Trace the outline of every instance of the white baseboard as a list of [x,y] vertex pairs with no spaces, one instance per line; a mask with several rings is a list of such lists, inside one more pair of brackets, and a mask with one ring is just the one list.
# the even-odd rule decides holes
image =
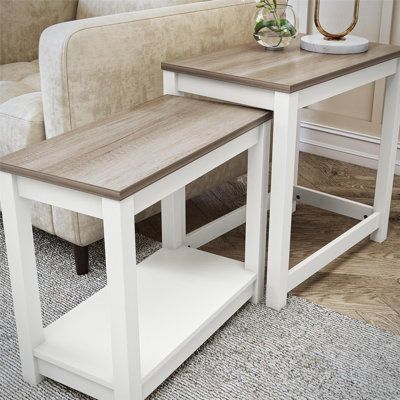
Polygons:
[[[308,122],[303,122],[302,125],[300,139],[300,151],[318,155],[370,168],[377,169],[380,139],[370,135],[343,130],[319,125]],[[400,144],[398,144],[395,170],[395,174],[400,176]]]

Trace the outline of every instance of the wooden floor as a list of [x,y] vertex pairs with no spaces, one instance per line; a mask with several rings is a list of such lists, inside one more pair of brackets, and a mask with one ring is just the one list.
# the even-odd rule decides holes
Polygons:
[[[328,307],[356,319],[363,320],[399,335],[400,335],[400,177],[395,177],[388,239],[382,244],[375,243],[366,239],[295,289],[292,293]],[[375,171],[341,162],[301,153],[298,184],[369,204],[373,202],[375,179]],[[354,220],[308,206],[299,205],[293,219],[292,228],[291,259],[289,264],[293,265],[330,241],[356,223]],[[232,210],[245,202],[245,177],[241,177],[237,181],[209,191],[187,203],[187,224],[190,231]],[[202,247],[206,251],[240,260],[244,259],[244,225]],[[138,224],[138,231],[157,240],[161,239],[160,214]]]

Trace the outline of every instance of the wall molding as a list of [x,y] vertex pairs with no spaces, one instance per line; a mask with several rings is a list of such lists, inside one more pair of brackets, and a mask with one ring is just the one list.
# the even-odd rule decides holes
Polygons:
[[[300,141],[300,151],[309,153],[373,169],[377,169],[380,140],[380,138],[365,134],[321,125],[310,122],[302,122],[301,126]],[[398,144],[395,171],[395,175],[400,175],[400,144]]]

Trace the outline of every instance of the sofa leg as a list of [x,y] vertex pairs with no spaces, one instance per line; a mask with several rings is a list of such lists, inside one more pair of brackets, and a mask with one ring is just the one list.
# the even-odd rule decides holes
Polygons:
[[74,244],[73,246],[75,259],[76,271],[78,275],[82,275],[87,274],[89,270],[88,265],[88,246],[79,246]]

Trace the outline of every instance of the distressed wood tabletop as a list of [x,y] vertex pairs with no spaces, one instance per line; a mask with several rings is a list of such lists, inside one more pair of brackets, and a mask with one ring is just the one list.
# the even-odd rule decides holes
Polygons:
[[187,58],[179,60],[171,60],[162,63],[162,69],[167,71],[178,72],[229,82],[236,83],[287,93],[295,92],[300,90],[361,69],[381,63],[388,60],[400,57],[400,46],[371,43],[367,52],[359,54],[340,55],[313,53],[300,49],[300,39],[296,39],[290,46],[281,50],[270,51],[266,50],[255,42],[229,48],[220,51]]
[[120,200],[129,196],[266,121],[272,118],[272,113],[268,111],[240,106],[173,96],[163,96],[137,107],[133,111],[90,124],[8,155],[0,159],[0,170],[6,172],[98,195],[104,197]]

